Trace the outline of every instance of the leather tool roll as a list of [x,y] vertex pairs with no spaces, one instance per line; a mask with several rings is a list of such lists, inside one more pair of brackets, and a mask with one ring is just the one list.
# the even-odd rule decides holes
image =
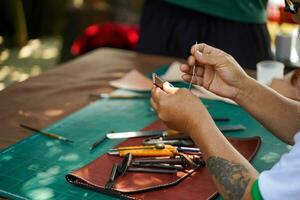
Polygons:
[[[184,171],[179,171],[175,174],[142,173],[137,173],[127,172],[124,176],[116,178],[114,187],[111,189],[105,189],[105,185],[109,178],[113,164],[122,162],[122,158],[118,156],[112,156],[105,154],[83,167],[67,175],[66,176],[67,181],[73,184],[95,190],[127,199],[147,199],[151,200],[164,199],[168,200],[173,199],[190,200],[209,199],[217,195],[217,190],[209,173],[206,167],[202,167],[194,170]],[[260,137],[253,137],[244,139],[239,138],[228,138],[229,142],[246,158],[251,161],[260,146],[261,141]],[[144,138],[131,138],[118,145],[118,147],[127,146],[140,145]],[[166,128],[160,121],[156,121],[142,130],[165,130]]]

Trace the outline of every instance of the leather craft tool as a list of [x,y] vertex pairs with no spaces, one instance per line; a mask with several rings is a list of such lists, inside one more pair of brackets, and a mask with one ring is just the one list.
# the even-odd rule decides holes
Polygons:
[[179,139],[173,138],[175,139],[170,138],[170,139],[163,137],[151,137],[143,140],[142,144],[145,145],[154,145],[159,143],[171,145],[176,146],[194,146],[194,143],[189,137],[184,139]]
[[[174,135],[183,134],[172,130],[168,130],[166,131],[138,131],[126,132],[110,133],[106,134],[107,138],[111,139],[130,138],[140,137],[151,136],[162,136],[164,137]],[[224,126],[220,126],[218,127],[221,132],[240,131],[242,131],[246,129],[247,128],[242,125],[228,125]]]
[[184,165],[186,164],[186,160],[180,157],[172,158],[161,158],[156,157],[152,158],[137,158],[132,161],[132,163],[133,165],[138,164],[165,164],[180,165]]
[[163,85],[165,81],[166,80],[161,79],[157,74],[153,73],[152,74],[152,78],[153,84],[162,89],[163,91]]
[[56,134],[41,130],[33,128],[23,124],[20,124],[20,127],[25,128],[25,129],[40,133],[41,134],[51,138],[67,142],[72,143],[73,143],[73,141],[62,136]]
[[212,117],[215,122],[226,121],[230,121],[231,119],[227,117]]
[[120,176],[123,176],[126,172],[128,168],[131,164],[132,163],[132,159],[133,155],[129,153],[124,157],[124,158],[122,162],[119,166],[118,171]]
[[224,126],[220,126],[218,127],[221,132],[225,132],[236,131],[242,131],[246,130],[246,127],[242,125],[228,125]]
[[90,147],[90,151],[91,151],[97,147],[99,145],[106,139],[106,135],[102,137],[97,141]]
[[164,147],[161,147],[161,145],[157,145],[153,146],[137,146],[125,147],[121,147],[116,149],[112,149],[107,153],[110,155],[117,155],[123,157],[127,155],[128,154],[132,154],[132,156],[142,156],[146,157],[151,156],[149,157],[164,156],[173,156],[178,153],[177,150],[177,148],[170,145],[164,145]]
[[118,175],[118,164],[114,164],[112,168],[110,176],[108,181],[105,186],[106,189],[110,189],[113,188],[114,184],[115,186],[115,180]]
[[132,166],[139,167],[148,168],[152,168],[167,169],[180,170],[184,170],[184,167],[181,165],[172,165],[168,164],[152,163],[132,163]]
[[141,137],[150,136],[156,136],[154,135],[163,136],[174,135],[178,133],[176,132],[168,131],[168,130],[166,131],[139,131],[125,132],[113,133],[109,133],[105,136],[107,136],[107,138],[112,139],[129,138]]
[[148,146],[136,146],[120,147],[115,149],[111,149],[111,151],[120,151],[133,150],[137,150],[152,149],[164,149],[170,146],[169,144],[169,146],[165,146],[165,145],[160,143],[159,145],[159,143],[154,145]]
[[195,153],[200,153],[201,155],[200,149],[196,147],[190,147],[181,146],[177,147],[177,150],[180,152]]
[[168,174],[173,174],[177,173],[177,170],[175,169],[163,169],[153,168],[149,168],[133,167],[128,167],[127,172],[149,173],[153,173]]
[[90,94],[89,97],[92,98],[109,99],[146,99],[150,98],[150,95],[144,94],[117,94],[105,93],[101,93],[99,94]]

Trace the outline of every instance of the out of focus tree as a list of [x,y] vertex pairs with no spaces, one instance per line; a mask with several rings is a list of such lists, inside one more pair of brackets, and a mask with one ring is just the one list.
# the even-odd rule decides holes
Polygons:
[[22,0],[1,0],[0,3],[0,34],[4,36],[5,38],[6,44],[10,46],[19,46],[24,45],[27,41],[27,31],[26,20],[24,14],[23,5]]
[[35,38],[45,36],[61,35],[65,21],[66,7],[67,0],[61,0],[57,1],[51,0],[0,0],[0,35],[3,35],[8,46],[20,46],[26,43],[27,39]]

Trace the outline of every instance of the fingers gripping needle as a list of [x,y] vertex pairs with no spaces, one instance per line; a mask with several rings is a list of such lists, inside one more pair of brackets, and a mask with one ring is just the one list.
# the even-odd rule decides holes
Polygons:
[[192,83],[194,79],[196,69],[194,68],[196,68],[194,64],[193,69],[192,76],[191,80],[189,84],[189,88],[188,86],[189,90],[191,90]]
[[[196,77],[197,70],[195,64],[196,66],[196,62],[193,66],[192,77],[190,81],[188,89],[191,90],[191,88],[195,75]],[[195,45],[196,47],[196,51],[197,49],[197,41]]]

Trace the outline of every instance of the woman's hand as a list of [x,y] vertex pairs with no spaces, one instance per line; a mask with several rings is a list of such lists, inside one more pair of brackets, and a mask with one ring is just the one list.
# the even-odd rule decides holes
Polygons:
[[208,111],[198,98],[192,94],[189,90],[176,88],[172,86],[166,81],[163,86],[163,90],[153,85],[152,93],[151,104],[157,113],[159,117],[169,128],[177,130],[182,132],[189,133],[196,125],[200,118],[204,122],[206,118],[210,118]]
[[239,93],[242,88],[247,88],[243,86],[245,86],[245,82],[249,77],[235,60],[232,56],[218,49],[205,44],[194,45],[191,49],[191,55],[188,59],[188,64],[184,64],[180,67],[181,71],[185,73],[182,77],[184,81],[189,82],[192,80],[193,66],[196,66],[197,73],[193,80],[193,83],[202,86],[210,91],[214,93],[228,98],[235,99]]

